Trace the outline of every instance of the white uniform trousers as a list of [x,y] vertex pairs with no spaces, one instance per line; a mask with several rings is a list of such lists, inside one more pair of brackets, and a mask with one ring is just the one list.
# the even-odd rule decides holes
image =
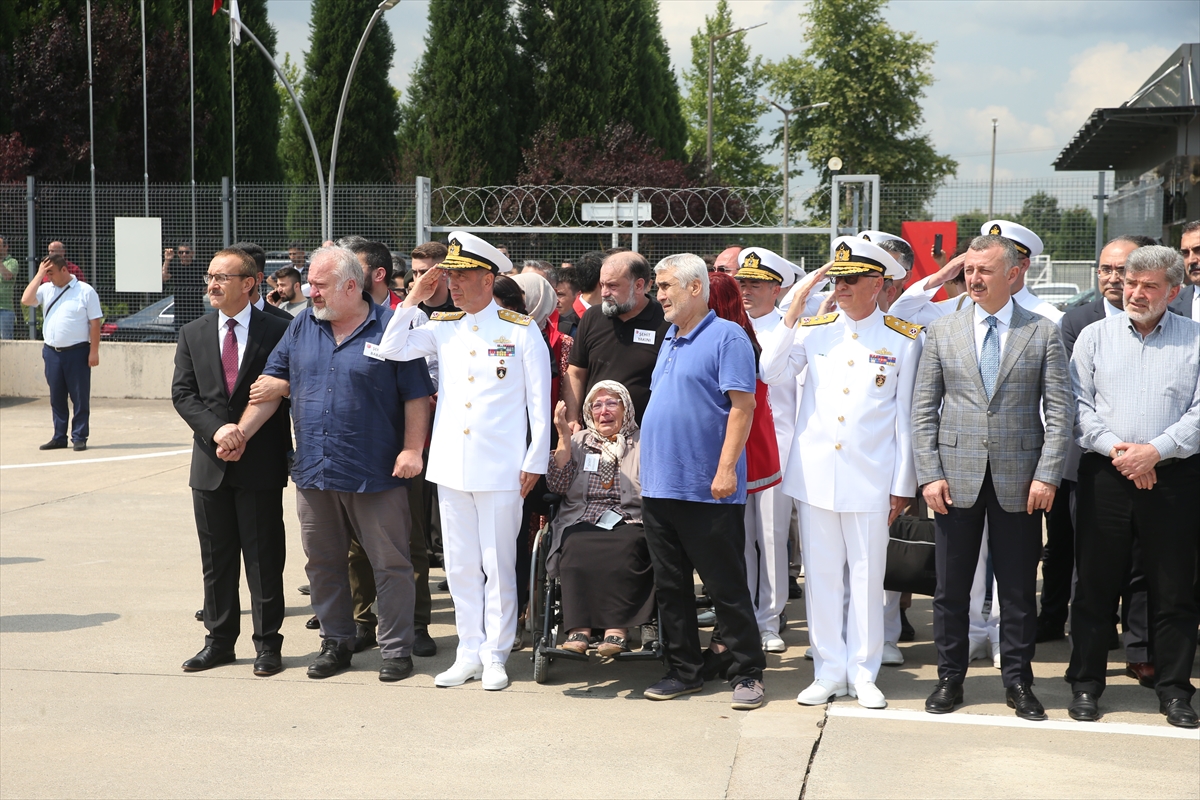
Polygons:
[[747,497],[745,516],[745,555],[747,579],[759,632],[779,633],[781,616],[788,600],[788,542],[790,523],[794,502],[782,492],[781,486],[777,485]]
[[[986,519],[980,550],[979,558],[971,589],[969,611],[969,648],[975,648],[987,641],[998,648],[1000,637],[999,625],[1000,621],[1000,608],[998,583],[993,575],[992,602],[989,615],[985,618],[983,611],[987,590],[986,575],[986,566],[988,554],[988,537]],[[988,657],[992,656],[989,650]]]
[[516,542],[522,510],[522,500],[519,491],[462,492],[442,485],[438,487],[443,536],[444,559],[448,584],[455,610],[455,622],[459,640],[456,661],[486,665],[496,661],[506,663],[514,640],[517,614],[516,565]]
[[[815,679],[851,684],[875,681],[881,664],[883,641],[883,585],[888,537],[887,512],[836,512],[797,502],[804,557],[809,635],[813,650]],[[849,603],[844,611],[845,577],[849,575]]]
[[900,606],[901,592],[884,591],[884,641],[894,644],[898,644],[901,631]]

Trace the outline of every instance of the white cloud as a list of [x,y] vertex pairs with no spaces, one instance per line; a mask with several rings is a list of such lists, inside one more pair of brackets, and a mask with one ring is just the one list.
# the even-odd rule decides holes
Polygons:
[[1072,57],[1072,68],[1063,89],[1056,95],[1056,103],[1045,114],[1057,134],[1068,137],[1084,123],[1095,108],[1118,106],[1125,101],[1150,77],[1152,72],[1167,58],[1171,51],[1164,47],[1150,46],[1134,51],[1125,42],[1102,42]]

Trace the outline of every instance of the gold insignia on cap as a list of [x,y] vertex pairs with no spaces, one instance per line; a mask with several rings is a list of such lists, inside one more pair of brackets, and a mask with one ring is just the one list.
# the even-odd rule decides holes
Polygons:
[[743,261],[742,268],[747,269],[758,269],[761,264],[761,260],[756,253],[750,253]]
[[989,230],[989,235],[993,235],[997,236],[1002,235],[1001,229],[998,224],[993,224]]
[[847,243],[843,242],[838,245],[835,251],[834,260],[836,262],[849,262],[851,259],[852,251],[850,247]]
[[872,241],[869,235],[868,235],[864,233],[860,235],[862,239],[868,242]]
[[462,248],[458,241],[452,240],[449,244],[448,249],[447,258],[457,258],[461,253]]

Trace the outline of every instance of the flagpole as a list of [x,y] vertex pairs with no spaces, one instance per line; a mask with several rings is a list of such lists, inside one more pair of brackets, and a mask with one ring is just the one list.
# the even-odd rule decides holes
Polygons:
[[234,38],[235,24],[232,13],[230,15],[230,38],[229,42],[230,56],[231,120],[231,177],[232,211],[231,219],[233,240],[238,241],[237,228],[237,189],[236,166],[236,102],[235,83]]
[[148,186],[148,118],[146,59],[145,7],[145,0],[141,0],[140,6],[141,10],[141,45],[142,67],[143,121],[144,178],[144,216],[149,217]]
[[96,187],[96,176],[94,152],[94,113],[93,90],[93,67],[91,13],[91,0],[87,0],[86,6],[87,20],[88,78],[89,116],[89,155],[91,235],[91,261],[90,268],[93,281],[99,281],[97,261]]
[[193,5],[195,0],[188,0],[189,16],[189,88],[190,130],[190,151],[191,165],[190,169],[191,193],[191,234],[190,243],[195,254],[197,245],[196,236],[196,191],[195,168],[195,124],[194,101],[194,39],[193,34],[194,10]]

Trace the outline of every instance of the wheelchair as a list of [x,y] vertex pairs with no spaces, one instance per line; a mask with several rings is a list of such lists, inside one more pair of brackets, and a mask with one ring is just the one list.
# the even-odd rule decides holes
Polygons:
[[[547,562],[552,540],[550,525],[557,513],[562,497],[557,494],[545,494],[544,499],[549,507],[548,522],[536,535],[532,546],[528,613],[526,617],[526,628],[531,633],[534,676],[535,683],[547,683],[550,665],[557,659],[588,662],[591,655],[558,648],[560,639],[564,638],[560,580],[549,577]],[[616,661],[665,661],[665,651],[660,632],[654,639],[642,642],[641,649],[619,653],[612,658]],[[657,612],[651,624],[655,631],[659,631]]]

